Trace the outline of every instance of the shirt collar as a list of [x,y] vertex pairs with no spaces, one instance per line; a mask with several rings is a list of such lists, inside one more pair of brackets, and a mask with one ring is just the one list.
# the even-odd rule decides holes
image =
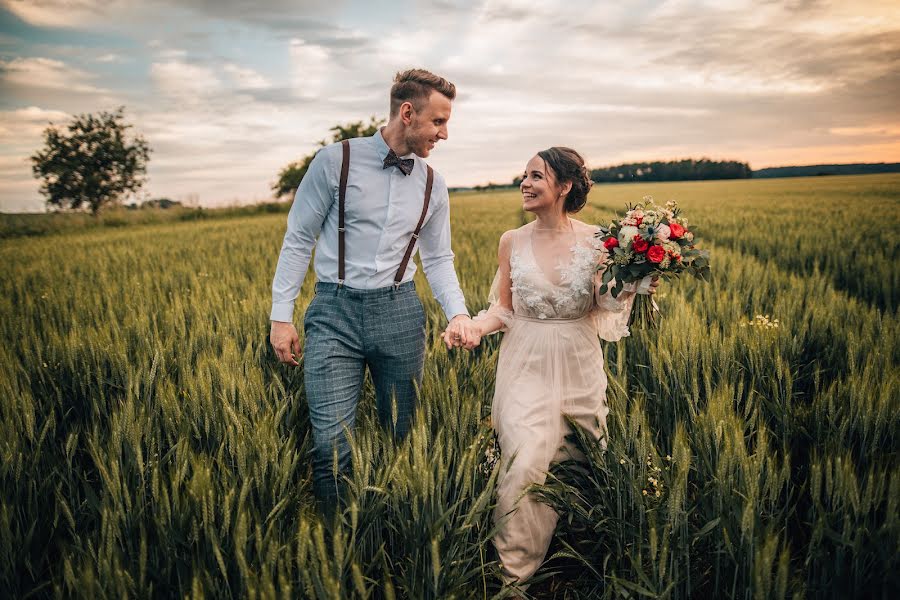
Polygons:
[[[378,154],[382,159],[387,156],[388,152],[391,150],[384,139],[380,127],[380,129],[376,131],[372,138],[374,146]],[[400,156],[399,158],[416,158],[415,152],[410,152],[405,155]]]
[[383,137],[380,129],[375,132],[375,133],[372,137],[372,142],[375,148],[378,155],[383,159],[388,153],[390,149]]

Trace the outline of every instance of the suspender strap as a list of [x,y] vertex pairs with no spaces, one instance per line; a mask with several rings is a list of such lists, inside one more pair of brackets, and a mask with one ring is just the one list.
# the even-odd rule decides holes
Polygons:
[[394,279],[394,288],[399,286],[406,271],[407,265],[411,256],[420,231],[425,219],[427,211],[429,206],[433,182],[433,169],[427,165],[427,178],[422,212],[416,228],[408,245],[402,261]]
[[338,235],[338,285],[343,286],[345,275],[344,262],[345,264],[345,202],[349,168],[350,150],[350,145],[348,140],[342,140],[343,157],[340,177],[339,192],[339,212]]

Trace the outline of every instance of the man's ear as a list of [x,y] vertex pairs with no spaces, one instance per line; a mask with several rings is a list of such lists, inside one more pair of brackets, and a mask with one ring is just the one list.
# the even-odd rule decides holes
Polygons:
[[408,126],[411,124],[412,114],[414,110],[413,106],[411,102],[403,102],[399,109],[399,115],[403,123]]

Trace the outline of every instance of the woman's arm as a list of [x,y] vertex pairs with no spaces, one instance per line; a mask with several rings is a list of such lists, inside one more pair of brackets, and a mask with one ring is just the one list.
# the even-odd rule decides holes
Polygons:
[[455,326],[451,324],[442,334],[442,338],[448,349],[456,347],[463,347],[470,350],[479,345],[482,337],[503,329],[506,325],[504,318],[508,321],[512,311],[512,298],[510,268],[510,257],[513,231],[507,231],[501,236],[498,252],[498,270],[492,285],[490,297],[491,305],[487,310],[483,310],[470,321]]
[[482,337],[503,329],[505,325],[503,320],[497,314],[503,312],[512,314],[512,286],[510,270],[510,261],[513,231],[507,231],[500,238],[498,250],[498,267],[496,283],[496,300],[487,311],[483,311],[474,320]]

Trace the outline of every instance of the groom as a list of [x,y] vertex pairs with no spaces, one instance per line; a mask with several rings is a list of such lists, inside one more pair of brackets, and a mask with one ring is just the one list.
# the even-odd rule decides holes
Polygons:
[[345,430],[352,430],[366,366],[375,386],[379,419],[399,440],[408,432],[417,399],[417,385],[421,383],[425,351],[425,315],[412,281],[416,268],[410,257],[417,248],[428,281],[449,322],[448,335],[457,340],[473,341],[475,333],[453,265],[454,254],[451,250],[448,191],[443,178],[424,162],[437,142],[448,138],[447,126],[456,92],[454,84],[426,70],[414,69],[396,74],[390,93],[390,122],[372,137],[351,139],[325,147],[317,153],[296,192],[274,278],[270,341],[280,362],[297,367],[302,345],[292,321],[293,307],[315,246],[316,294],[305,311],[305,387],[314,437],[313,458],[314,492],[322,505],[331,506],[339,494],[339,479],[332,468],[336,457],[339,472],[346,473],[350,465],[350,452]]

